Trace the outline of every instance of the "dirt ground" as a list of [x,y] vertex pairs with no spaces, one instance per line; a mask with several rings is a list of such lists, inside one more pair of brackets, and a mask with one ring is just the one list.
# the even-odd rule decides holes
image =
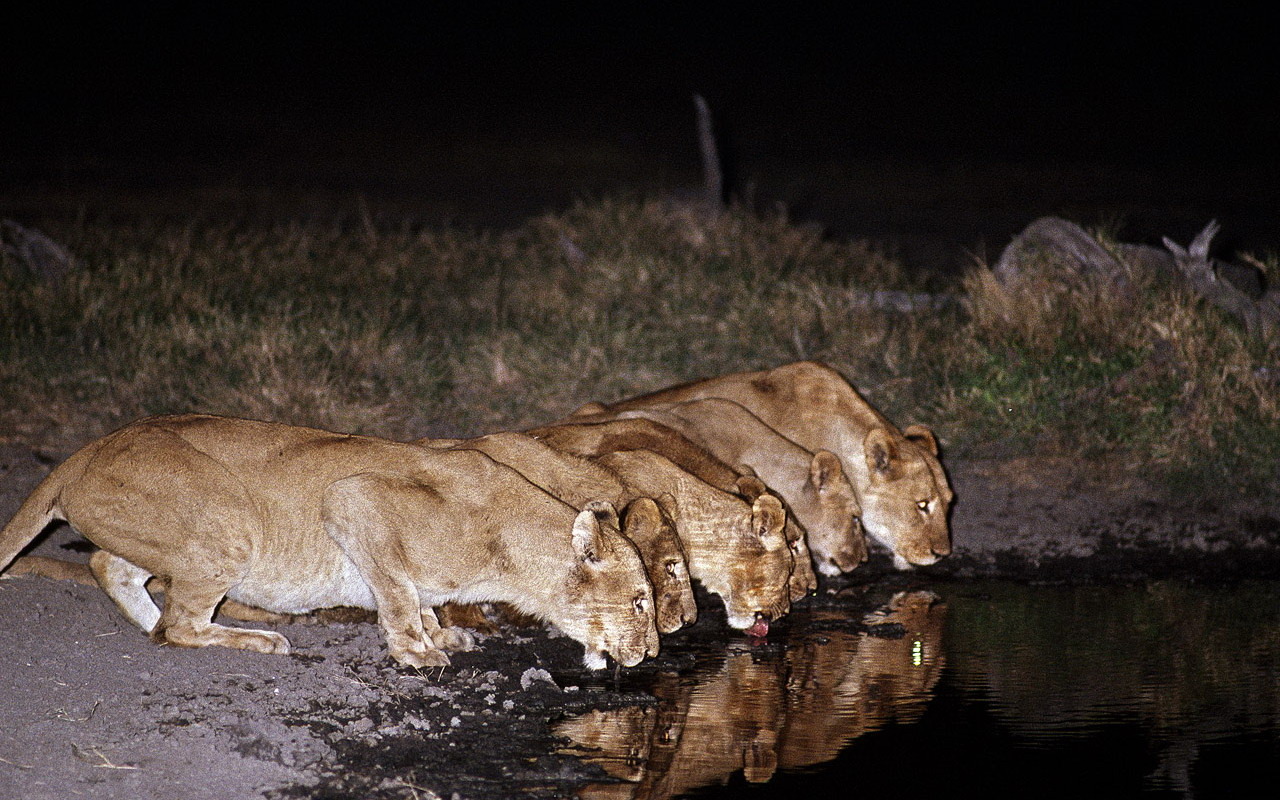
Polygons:
[[[640,688],[662,675],[682,675],[708,647],[742,646],[741,636],[726,631],[717,602],[700,595],[701,619],[693,628],[665,638],[661,656],[620,675],[583,673],[577,644],[539,629],[506,629],[499,635],[481,636],[477,651],[455,655],[452,668],[428,674],[397,667],[387,657],[381,634],[372,622],[279,625],[295,648],[289,657],[216,649],[186,650],[158,647],[129,625],[97,588],[25,575],[0,581],[0,796],[42,800],[166,797],[218,800],[309,798],[445,798],[564,797],[603,775],[599,767],[558,752],[553,722],[592,709],[653,702]],[[953,517],[955,554],[934,568],[895,574],[882,554],[848,577],[825,579],[817,595],[801,602],[794,622],[776,625],[767,646],[786,650],[806,618],[805,605],[839,610],[854,630],[866,630],[862,618],[896,592],[990,576],[1049,581],[1130,581],[1175,575],[1206,580],[1280,576],[1280,504],[1184,502],[1173,508],[1133,482],[1072,477],[1070,465],[1048,462],[948,463],[958,498]],[[7,520],[54,461],[15,444],[0,446],[0,518]],[[81,562],[88,557],[83,541],[64,525],[51,530],[33,552]]]

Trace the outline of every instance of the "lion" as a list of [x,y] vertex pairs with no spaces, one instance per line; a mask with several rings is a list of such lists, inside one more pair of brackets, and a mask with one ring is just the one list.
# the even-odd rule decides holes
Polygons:
[[930,428],[913,424],[900,431],[877,411],[835,370],[819,362],[801,361],[762,371],[734,373],[684,384],[606,405],[589,402],[564,421],[579,422],[594,415],[663,406],[694,399],[718,397],[737,402],[782,435],[808,450],[829,450],[839,457],[857,495],[862,514],[861,523],[869,539],[888,549],[898,570],[934,563],[952,552],[948,514],[954,495],[938,458],[939,446]]
[[[564,452],[588,458],[623,450],[648,450],[664,457],[680,468],[717,489],[737,495],[752,503],[763,494],[772,493],[749,468],[734,469],[676,430],[648,419],[629,418],[583,423],[564,423],[526,430],[526,433]],[[804,531],[797,526],[792,516],[788,515],[784,530],[794,563],[790,584],[792,602],[797,601],[817,590],[817,581]]]
[[[276,613],[300,613],[336,605],[376,610],[393,660],[411,667],[448,666],[446,651],[474,646],[467,631],[441,627],[431,607],[451,601],[504,601],[555,626],[584,646],[584,666],[604,668],[607,656],[628,667],[658,652],[652,590],[638,552],[619,532],[616,510],[606,501],[596,501],[580,512],[536,487],[513,470],[476,451],[434,451],[411,444],[267,422],[192,414],[145,418],[90,443],[49,473],[0,533],[0,569],[10,563],[52,520],[65,520],[100,548],[89,561],[96,579],[126,617],[160,643],[192,647],[217,645],[268,653],[289,653],[289,641],[277,632],[229,627],[211,622],[215,607],[225,598]],[[158,609],[144,585],[154,575],[168,588],[163,611]]]
[[605,499],[624,510],[621,516],[623,533],[639,550],[654,590],[656,619],[659,633],[670,633],[697,620],[697,609],[684,549],[670,515],[675,501],[670,495],[654,498],[637,494],[613,472],[584,458],[565,453],[528,435],[516,432],[500,432],[465,440],[416,440],[419,445],[477,450],[512,468],[539,487],[574,507],[581,507],[595,499]]
[[[789,583],[791,601],[795,602],[817,591],[818,587],[817,577],[813,567],[813,558],[809,550],[805,533],[789,512],[784,527],[784,536],[792,555],[792,570]],[[732,493],[753,504],[760,496],[768,495],[777,498],[777,494],[772,491],[756,475],[744,474],[736,483]]]
[[658,408],[643,408],[618,412],[620,418],[646,418],[676,430],[724,462],[749,468],[780,496],[805,532],[809,548],[822,574],[832,576],[851,571],[867,559],[865,540],[858,521],[861,513],[856,497],[837,456],[825,449],[812,453],[779,433],[737,402],[714,397],[686,401]]
[[628,450],[604,454],[592,460],[616,472],[634,490],[648,496],[670,495],[675,499],[673,518],[686,551],[691,576],[723,601],[729,625],[759,639],[767,635],[770,623],[790,611],[791,594],[790,583],[794,561],[784,533],[786,514],[780,499],[766,493],[751,502],[713,487],[659,455],[648,450]]

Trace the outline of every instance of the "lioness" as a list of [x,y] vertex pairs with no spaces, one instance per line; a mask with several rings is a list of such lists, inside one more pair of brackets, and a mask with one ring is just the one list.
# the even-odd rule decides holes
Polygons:
[[[797,524],[793,516],[787,513],[784,529],[784,535],[792,555],[792,571],[789,584],[790,590],[790,600],[794,602],[817,590],[818,584],[804,530]],[[777,497],[756,475],[743,475],[736,483],[732,494],[736,494],[750,503],[754,503],[757,498],[766,495]]]
[[677,430],[725,463],[749,467],[773,490],[778,493],[805,532],[809,547],[822,574],[829,576],[851,571],[867,558],[865,539],[858,522],[860,511],[853,489],[844,473],[839,458],[829,451],[822,450],[812,453],[779,433],[738,403],[721,398],[705,398],[686,401],[658,408],[643,408],[617,412],[621,418],[646,418]]
[[[656,499],[638,494],[624,483],[617,474],[589,460],[562,452],[528,435],[515,432],[500,432],[462,441],[446,440],[452,448],[478,450],[514,469],[536,485],[574,507],[580,507],[594,499],[605,499],[622,509],[622,532],[639,550],[654,590],[657,629],[661,633],[670,633],[696,620],[697,610],[685,553],[669,513],[675,501],[669,496]],[[425,438],[416,444],[432,446],[437,442]]]
[[[738,495],[751,502],[763,494],[771,493],[757,476],[733,469],[708,451],[671,427],[643,418],[630,418],[580,423],[564,423],[527,430],[526,433],[564,452],[589,458],[624,450],[648,450],[664,457],[680,468],[718,489]],[[805,533],[788,514],[784,532],[793,556],[793,570],[790,583],[792,601],[797,601],[818,588]]]
[[891,550],[896,568],[932,564],[952,551],[947,516],[954,497],[939,461],[937,441],[928,428],[914,424],[900,431],[864,400],[840,374],[826,365],[806,360],[764,371],[735,373],[689,383],[606,405],[591,403],[580,408],[566,421],[581,421],[584,416],[666,405],[698,398],[721,397],[739,403],[784,436],[810,451],[827,449],[839,456],[854,488],[862,511],[861,523],[869,538]]
[[[296,613],[337,605],[376,609],[393,659],[414,667],[448,665],[444,650],[470,647],[466,631],[441,628],[431,606],[451,601],[504,601],[555,625],[585,646],[584,665],[603,668],[608,654],[627,667],[658,651],[651,587],[636,549],[617,530],[617,515],[607,502],[593,503],[580,513],[477,451],[434,451],[410,444],[273,423],[200,415],[180,415],[143,419],[87,445],[58,467],[39,485],[0,534],[0,567],[6,565],[54,519],[66,520],[101,549],[90,558],[95,578],[128,618],[159,642],[192,647],[220,645],[269,653],[288,653],[289,643],[280,633],[226,627],[210,622],[214,609],[224,597],[273,612]],[[160,611],[143,585],[153,575],[167,582],[165,609]]]
[[723,600],[729,625],[757,638],[767,636],[770,623],[790,610],[790,581],[794,561],[784,535],[785,511],[779,499],[766,493],[749,504],[743,499],[712,487],[659,455],[646,450],[611,452],[592,459],[617,473],[636,490],[648,496],[671,495],[675,500],[674,520],[686,552],[691,576]]

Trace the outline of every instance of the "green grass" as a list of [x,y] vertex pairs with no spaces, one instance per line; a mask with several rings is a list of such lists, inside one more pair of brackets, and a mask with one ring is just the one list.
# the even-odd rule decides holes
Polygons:
[[937,428],[951,457],[1001,453],[1123,458],[1186,486],[1249,492],[1276,488],[1280,427],[1275,388],[1255,368],[1276,363],[1280,344],[1247,337],[1234,323],[1171,286],[1149,279],[1127,293],[1065,282],[1049,268],[1012,290],[976,273],[948,288],[967,297],[964,309],[903,315],[864,308],[863,289],[913,289],[902,266],[865,242],[835,242],[785,219],[732,211],[711,221],[687,209],[636,200],[600,200],[536,219],[509,233],[313,222],[267,226],[84,221],[49,233],[77,254],[77,268],[60,283],[44,284],[23,275],[9,256],[0,276],[0,434],[65,451],[141,415],[185,411],[221,413],[398,437],[471,434],[547,423],[591,399],[611,399],[692,378],[810,358],[825,360],[849,376],[878,407],[901,425],[921,421]]

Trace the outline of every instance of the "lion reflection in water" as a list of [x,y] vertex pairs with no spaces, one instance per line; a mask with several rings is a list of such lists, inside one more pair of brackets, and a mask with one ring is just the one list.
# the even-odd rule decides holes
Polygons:
[[[651,691],[661,702],[658,707],[599,710],[561,722],[555,733],[572,740],[566,750],[602,767],[616,782],[589,785],[580,792],[582,798],[624,798],[652,800],[677,796],[700,786],[724,783],[739,770],[750,783],[767,782],[778,769],[807,767],[831,760],[853,739],[893,722],[912,723],[922,714],[942,670],[941,638],[946,608],[935,594],[923,590],[896,594],[888,606],[866,617],[867,624],[897,623],[906,630],[901,638],[882,638],[821,626],[795,637],[781,656],[760,658],[736,644],[714,668],[692,676],[662,675]],[[817,611],[813,617],[817,623],[835,618]]]

